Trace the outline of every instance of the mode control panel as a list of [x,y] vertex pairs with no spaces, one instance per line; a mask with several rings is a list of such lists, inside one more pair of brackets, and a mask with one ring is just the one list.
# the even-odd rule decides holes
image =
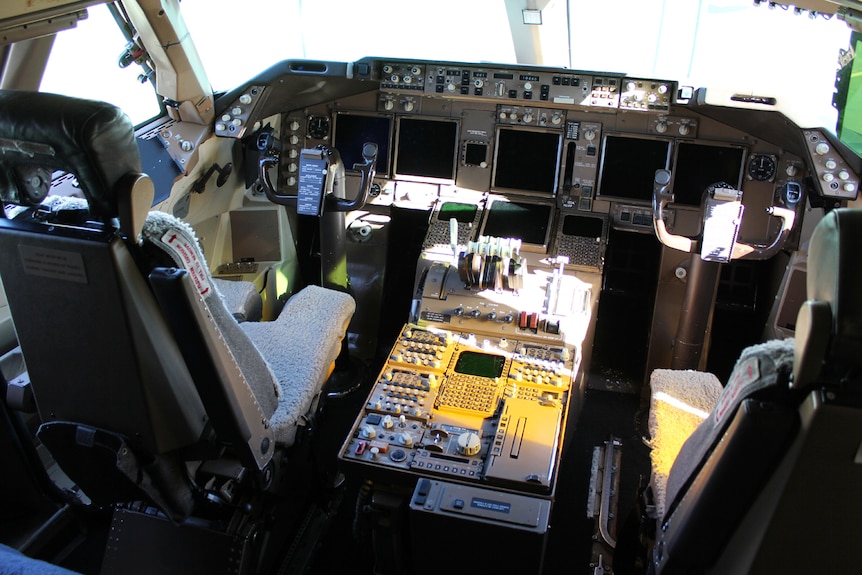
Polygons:
[[529,125],[543,127],[558,127],[562,126],[565,120],[565,111],[558,109],[537,108],[525,106],[497,105],[497,123],[511,125]]
[[[508,67],[504,68],[417,61],[384,61],[379,64],[380,91],[404,95],[409,94],[453,98],[506,101],[520,104],[555,105],[651,112],[667,112],[676,97],[677,85],[671,81],[624,76],[620,74],[571,72],[566,74],[557,69]],[[529,116],[531,112],[524,110],[522,116]],[[395,99],[384,99],[393,102],[393,110]]]

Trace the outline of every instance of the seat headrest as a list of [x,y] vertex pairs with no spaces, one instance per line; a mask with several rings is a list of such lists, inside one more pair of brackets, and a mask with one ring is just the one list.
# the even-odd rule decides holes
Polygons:
[[141,161],[131,121],[119,108],[107,103],[52,94],[0,90],[0,201],[23,205],[38,205],[48,192],[53,170],[61,170],[74,175],[88,201],[91,213],[105,221],[118,216],[117,184],[127,173],[141,173]]
[[[807,282],[807,301],[801,310],[797,326],[797,355],[804,355],[806,350],[820,349],[821,358],[810,358],[798,357],[794,375],[798,379],[800,362],[808,365],[807,376],[815,376],[810,370],[824,362],[831,367],[833,372],[840,374],[849,369],[862,367],[862,311],[862,266],[857,265],[859,256],[862,251],[862,209],[841,208],[831,211],[817,225],[810,241],[808,257]],[[809,342],[802,347],[799,342]]]

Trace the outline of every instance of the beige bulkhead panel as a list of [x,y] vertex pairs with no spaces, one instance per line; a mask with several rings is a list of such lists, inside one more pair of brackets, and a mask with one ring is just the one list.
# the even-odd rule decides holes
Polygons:
[[156,91],[163,97],[178,103],[178,120],[209,125],[214,119],[213,94],[202,63],[181,14],[178,0],[139,0],[122,2],[153,63],[156,73]]

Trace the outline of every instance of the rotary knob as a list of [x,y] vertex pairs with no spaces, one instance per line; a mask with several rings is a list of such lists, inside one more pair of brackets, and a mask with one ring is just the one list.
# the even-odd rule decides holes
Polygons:
[[467,456],[472,456],[479,453],[481,446],[481,442],[477,433],[473,432],[470,432],[459,435],[458,439],[458,452]]

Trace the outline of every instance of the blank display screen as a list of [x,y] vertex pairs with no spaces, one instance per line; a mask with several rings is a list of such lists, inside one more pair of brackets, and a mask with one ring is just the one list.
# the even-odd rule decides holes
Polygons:
[[457,143],[457,124],[452,121],[431,120],[408,118],[401,118],[399,122],[396,164],[396,175],[448,180],[454,180]]
[[495,189],[528,191],[540,193],[551,196],[556,192],[557,170],[560,152],[561,135],[556,133],[501,128],[497,134],[495,168],[493,183]]
[[673,180],[673,191],[676,203],[693,206],[699,206],[704,192],[712,184],[724,182],[738,189],[741,183],[744,149],[734,147],[688,143],[678,143]]
[[516,238],[521,239],[523,243],[541,246],[547,245],[549,228],[551,224],[552,210],[550,205],[521,202],[514,202],[497,200],[492,203],[482,230],[482,235],[504,238]]
[[596,218],[572,215],[565,216],[562,230],[564,235],[592,238],[601,238],[603,234],[603,220]]
[[662,140],[609,135],[604,138],[598,197],[648,202],[652,201],[654,179],[656,170],[668,168],[670,153],[670,142]]
[[260,262],[281,260],[279,220],[277,210],[243,210],[230,212],[233,261],[251,261]]
[[391,118],[383,116],[367,116],[355,114],[339,114],[336,118],[334,141],[335,145],[341,156],[345,169],[352,170],[355,163],[364,163],[362,152],[363,145],[369,142],[377,144],[378,150],[376,165],[376,173],[381,174],[388,174],[391,126]]

